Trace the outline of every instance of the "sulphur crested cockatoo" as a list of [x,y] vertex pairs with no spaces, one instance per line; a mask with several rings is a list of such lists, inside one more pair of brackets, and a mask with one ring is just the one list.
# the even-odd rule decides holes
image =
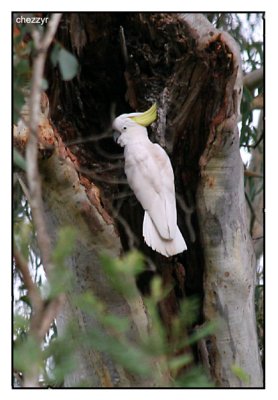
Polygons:
[[141,113],[133,113],[120,115],[113,122],[112,127],[116,131],[114,137],[119,145],[124,147],[125,169],[127,180],[136,197],[145,211],[143,225],[143,234],[146,244],[156,251],[167,257],[183,252],[187,248],[183,237],[177,225],[177,217],[173,169],[168,155],[160,145],[152,143],[149,139],[146,127],[152,123],[156,118],[157,114],[155,103],[148,111]]

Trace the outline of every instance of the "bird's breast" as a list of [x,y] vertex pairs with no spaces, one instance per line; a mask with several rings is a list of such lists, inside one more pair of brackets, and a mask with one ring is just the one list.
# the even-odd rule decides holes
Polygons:
[[126,145],[124,153],[125,159],[125,164],[131,165],[135,165],[144,161],[149,157],[149,154],[146,148],[146,147],[141,144],[137,143],[139,144]]

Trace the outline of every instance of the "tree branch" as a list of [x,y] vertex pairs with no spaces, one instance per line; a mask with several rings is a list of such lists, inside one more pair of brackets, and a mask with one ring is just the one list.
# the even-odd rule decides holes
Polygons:
[[250,109],[252,110],[259,109],[263,109],[264,107],[264,101],[263,94],[259,94],[259,95],[255,97],[252,101],[250,105]]
[[26,148],[27,176],[31,202],[30,202],[34,223],[36,227],[38,244],[41,254],[42,263],[47,274],[52,270],[50,259],[51,251],[50,239],[46,229],[45,219],[43,210],[41,181],[38,166],[38,137],[37,132],[40,114],[40,106],[43,74],[47,51],[49,46],[52,41],[61,18],[61,14],[52,14],[44,36],[36,29],[32,33],[35,45],[36,55],[34,59],[30,100],[30,130],[29,139]]
[[[22,278],[30,299],[32,307],[32,313],[30,327],[30,332],[35,339],[39,342],[41,342],[48,331],[52,323],[55,318],[62,303],[64,299],[63,295],[58,296],[49,302],[42,299],[40,292],[37,286],[33,280],[31,276],[27,262],[16,248],[14,250],[14,255],[15,265],[21,274]],[[33,383],[36,384],[37,376],[33,377]]]
[[34,315],[39,315],[41,312],[43,308],[43,301],[42,301],[40,293],[36,284],[34,283],[32,278],[26,261],[16,248],[14,250],[14,255],[15,265],[17,269],[18,269],[22,276],[22,278],[30,299]]
[[243,77],[243,85],[250,90],[252,90],[258,87],[263,81],[264,75],[264,71],[263,66],[262,68],[252,71]]
[[[36,230],[38,244],[42,261],[46,274],[50,274],[53,268],[51,262],[51,244],[49,235],[47,231],[43,207],[41,182],[38,164],[38,127],[40,119],[41,107],[42,81],[47,51],[53,39],[59,23],[62,14],[54,13],[51,17],[44,35],[38,29],[33,29],[32,36],[34,41],[35,49],[29,106],[30,111],[29,132],[29,136],[26,148],[27,180],[30,196],[30,204],[33,219]],[[31,320],[30,333],[39,344],[42,341],[45,334],[49,329],[52,322],[56,315],[62,300],[62,295],[58,296],[49,303],[47,307],[30,275],[27,265],[16,251],[17,266],[20,270],[34,308]],[[29,370],[24,380],[24,387],[38,387],[39,365],[31,365]]]

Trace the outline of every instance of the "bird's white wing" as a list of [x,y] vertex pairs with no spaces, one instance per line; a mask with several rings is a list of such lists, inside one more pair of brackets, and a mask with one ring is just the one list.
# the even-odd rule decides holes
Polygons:
[[149,214],[155,226],[162,238],[167,239],[174,239],[177,227],[176,204],[175,200],[174,177],[172,167],[168,156],[164,150],[157,144],[150,143],[145,143],[129,146],[125,154],[125,170],[129,184],[142,206]]
[[169,228],[170,236],[172,238],[176,236],[177,223],[176,199],[175,195],[174,174],[170,160],[166,152],[161,146],[157,144],[153,144],[154,151],[156,160],[158,161],[160,173],[162,179],[163,185],[163,193],[165,201],[165,210],[167,223]]

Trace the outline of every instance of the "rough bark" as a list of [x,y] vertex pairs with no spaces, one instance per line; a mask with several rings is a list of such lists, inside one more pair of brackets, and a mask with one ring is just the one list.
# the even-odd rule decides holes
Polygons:
[[[77,232],[77,240],[67,265],[73,274],[75,284],[73,289],[75,294],[91,291],[106,304],[107,312],[120,317],[126,317],[130,322],[130,327],[127,335],[134,340],[139,334],[147,334],[148,322],[142,299],[139,292],[136,300],[132,303],[128,301],[111,288],[109,278],[102,269],[99,256],[103,252],[113,257],[119,257],[121,252],[121,245],[118,233],[113,220],[102,206],[100,200],[99,189],[91,182],[78,174],[77,161],[71,152],[64,145],[58,135],[54,131],[47,116],[42,112],[40,117],[39,132],[39,139],[42,147],[40,165],[43,189],[43,197],[48,230],[51,234],[52,245],[54,249],[60,227],[73,226]],[[141,380],[126,374],[121,367],[115,364],[106,354],[81,347],[76,354],[76,371],[66,378],[64,386],[77,386],[82,383],[92,387],[143,386],[155,384],[147,380]],[[66,302],[62,312],[57,319],[57,323],[60,335],[64,332],[71,321],[76,321],[81,332],[85,330],[91,330],[99,323],[85,314],[72,304],[70,292],[68,293]],[[18,147],[24,148],[29,133],[27,129],[15,129],[15,139]]]
[[[53,233],[53,241],[58,227],[73,223],[80,231],[77,249],[71,258],[70,266],[76,275],[76,291],[91,290],[107,303],[110,311],[118,315],[128,316],[131,322],[130,334],[146,329],[148,323],[141,297],[138,291],[138,307],[133,307],[112,290],[102,271],[98,258],[99,249],[106,249],[114,257],[134,245],[145,253],[166,284],[173,284],[173,289],[160,306],[161,316],[167,328],[171,327],[171,320],[178,309],[179,299],[194,294],[205,300],[197,324],[216,319],[220,322],[214,336],[207,341],[207,368],[218,386],[233,387],[245,385],[231,372],[231,365],[238,364],[250,377],[249,386],[262,386],[262,379],[256,333],[254,309],[254,256],[246,221],[243,182],[243,168],[239,153],[236,123],[241,94],[241,70],[237,47],[229,36],[218,31],[200,14],[179,14],[109,13],[80,14],[72,13],[64,16],[56,39],[77,55],[80,65],[79,77],[70,82],[62,82],[57,71],[50,65],[47,69],[51,118],[55,127],[56,149],[42,165],[45,204],[50,228]],[[153,252],[142,242],[142,209],[133,196],[119,198],[126,194],[126,186],[118,183],[124,178],[121,154],[111,139],[95,140],[110,128],[112,109],[118,114],[135,110],[144,110],[153,101],[157,101],[159,118],[150,131],[150,138],[164,146],[171,158],[175,174],[178,203],[178,224],[188,244],[188,251],[169,260]],[[81,349],[79,353],[80,366],[75,375],[69,377],[67,384],[73,386],[82,378],[91,382],[91,386],[139,386],[156,384],[131,377],[104,355],[93,351],[89,354]],[[60,330],[72,318],[77,319],[83,330],[95,324],[70,306],[70,298],[67,307],[57,322]],[[142,293],[146,293],[153,271],[147,271],[139,277],[137,284]],[[84,143],[69,146],[69,141],[83,139]],[[114,219],[116,209],[120,216]],[[88,137],[95,139],[86,143]]]
[[[200,159],[200,166],[201,178],[198,185],[196,197],[197,201],[197,210],[200,227],[200,233],[204,251],[205,264],[204,279],[204,313],[207,320],[218,321],[219,326],[215,334],[211,338],[209,354],[211,358],[210,370],[215,380],[220,386],[229,387],[247,386],[262,387],[262,374],[256,328],[256,320],[254,304],[254,295],[256,280],[256,260],[252,243],[250,237],[244,192],[243,167],[239,151],[239,134],[237,124],[242,82],[240,57],[239,50],[229,36],[222,34],[221,42],[228,50],[228,55],[232,56],[232,72],[227,81],[223,101],[223,107],[211,123],[209,137],[205,150]],[[232,365],[240,366],[248,376],[247,382],[242,382],[231,370]]]
[[[245,199],[243,189],[243,169],[240,157],[238,153],[238,133],[236,125],[236,118],[233,125],[227,131],[224,125],[218,134],[224,136],[225,145],[208,161],[202,175],[197,193],[197,200],[198,212],[206,265],[204,277],[204,311],[206,319],[218,321],[219,325],[216,333],[211,339],[212,357],[211,372],[220,386],[237,387],[243,385],[258,387],[262,386],[262,373],[260,365],[256,328],[256,320],[254,306],[254,296],[256,268],[256,261],[248,230],[248,226],[245,211]],[[244,384],[231,371],[231,365],[239,365],[248,375],[250,380]]]

